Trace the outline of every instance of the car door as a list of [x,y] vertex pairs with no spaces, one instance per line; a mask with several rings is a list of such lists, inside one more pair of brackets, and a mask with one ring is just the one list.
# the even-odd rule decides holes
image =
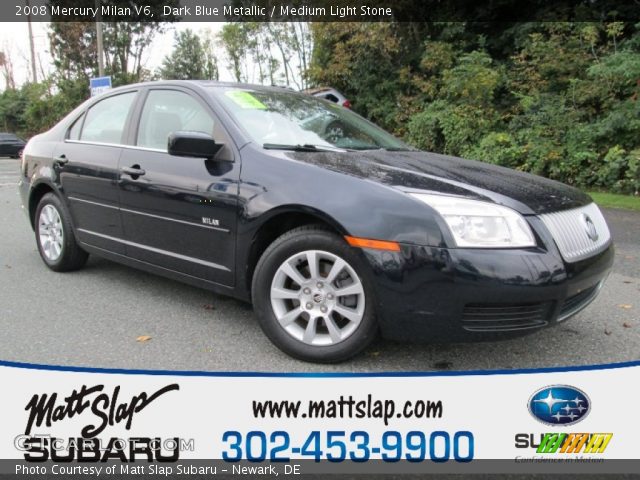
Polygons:
[[[161,87],[148,89],[140,110],[132,147],[124,149],[120,163],[121,167],[119,187],[122,222],[127,241],[126,251],[129,257],[188,275],[224,285],[233,285],[238,186],[240,166],[235,161],[230,139],[210,108],[197,94],[187,89]],[[168,135],[177,131],[197,131],[207,133],[224,146],[213,159],[172,156],[167,153]]]
[[119,213],[119,192],[118,187],[119,163],[123,140],[126,136],[137,93],[136,91],[129,91],[105,98],[94,104],[75,121],[67,133],[65,141],[55,149],[54,162],[60,170],[60,180],[64,194],[68,201],[77,235],[81,242],[123,255],[125,250],[121,217]]

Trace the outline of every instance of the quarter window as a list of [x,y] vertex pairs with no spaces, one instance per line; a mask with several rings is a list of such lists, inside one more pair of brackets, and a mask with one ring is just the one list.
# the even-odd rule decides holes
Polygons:
[[69,131],[68,138],[70,140],[79,140],[80,138],[80,131],[82,127],[82,121],[84,117],[84,115],[75,121],[73,125]]
[[196,131],[213,135],[214,122],[212,117],[202,104],[188,94],[180,91],[168,90],[151,90],[148,95],[142,113],[138,132],[137,145],[143,147],[163,150],[167,150],[168,137],[172,132],[181,131]]
[[109,97],[99,102],[89,109],[86,116],[80,137],[82,141],[116,144],[121,144],[125,125],[130,109],[137,92],[131,92]]

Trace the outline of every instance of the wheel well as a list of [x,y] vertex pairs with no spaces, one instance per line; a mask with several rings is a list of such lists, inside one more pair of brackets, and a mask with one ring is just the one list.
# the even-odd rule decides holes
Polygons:
[[247,262],[247,270],[246,283],[247,291],[251,291],[251,286],[254,272],[258,262],[264,252],[270,244],[283,234],[295,228],[307,225],[317,225],[323,227],[332,232],[343,235],[338,226],[332,224],[319,216],[307,213],[297,212],[288,212],[279,214],[271,218],[261,226],[256,234],[252,243]]
[[28,208],[29,210],[29,216],[31,223],[33,229],[35,225],[35,215],[37,207],[42,197],[46,194],[54,191],[53,188],[46,184],[42,183],[36,186],[30,195]]

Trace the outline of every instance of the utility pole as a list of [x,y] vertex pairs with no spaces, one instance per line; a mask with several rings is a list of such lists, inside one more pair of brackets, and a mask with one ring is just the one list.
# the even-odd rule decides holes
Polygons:
[[31,17],[30,0],[26,0],[26,5],[28,13],[27,17],[28,21],[28,28],[30,47],[31,63],[32,75],[32,79],[33,83],[37,83],[37,76],[36,63],[34,42],[32,26],[31,21]]
[[104,77],[103,42],[102,20],[100,0],[95,0],[95,6],[97,10],[96,23],[97,44],[98,64],[98,69],[99,77]]

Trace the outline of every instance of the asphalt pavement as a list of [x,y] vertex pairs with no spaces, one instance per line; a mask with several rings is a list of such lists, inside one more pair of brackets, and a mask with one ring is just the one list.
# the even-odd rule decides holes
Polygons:
[[[92,256],[83,270],[62,274],[47,270],[37,253],[35,239],[17,194],[18,161],[0,158],[0,349],[0,360],[47,364],[112,368],[219,371],[354,372],[505,369],[601,364],[640,359],[640,212],[604,210],[616,244],[616,259],[613,271],[601,294],[591,306],[561,326],[514,340],[487,343],[422,345],[398,344],[380,340],[356,359],[337,365],[314,365],[292,359],[275,348],[261,332],[249,305]],[[137,341],[142,336],[151,337],[145,341]]]

